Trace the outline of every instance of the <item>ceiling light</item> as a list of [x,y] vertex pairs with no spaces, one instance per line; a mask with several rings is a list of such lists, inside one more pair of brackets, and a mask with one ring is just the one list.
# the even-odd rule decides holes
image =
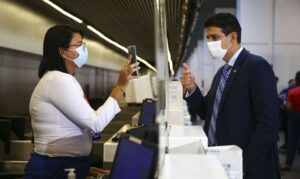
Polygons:
[[51,6],[55,9],[63,14],[68,17],[79,23],[80,23],[84,22],[80,19],[65,11],[61,8],[53,3],[49,0],[43,0],[44,2]]
[[171,71],[171,76],[174,76],[175,72],[174,74],[173,64],[173,60],[172,62],[169,46],[168,41],[167,42],[167,57],[169,65],[170,73]]

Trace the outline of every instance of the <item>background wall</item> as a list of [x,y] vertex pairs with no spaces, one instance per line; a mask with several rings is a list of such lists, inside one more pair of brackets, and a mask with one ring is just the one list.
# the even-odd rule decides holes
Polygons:
[[237,13],[243,29],[242,37],[244,46],[252,52],[260,55],[267,59],[273,66],[274,73],[279,77],[278,89],[280,90],[287,86],[288,79],[294,78],[296,72],[300,70],[300,38],[299,34],[300,22],[300,0],[266,0],[262,1],[258,0],[245,1],[239,0],[237,4]]
[[[41,56],[14,50],[2,48],[0,48],[0,115],[28,115],[29,111],[28,112],[29,102],[30,98],[35,86],[39,79],[37,74],[40,61],[42,57]],[[110,70],[97,67],[89,66],[85,66],[79,70],[75,76],[87,94],[91,98],[106,98],[109,94],[114,85],[118,79],[119,71]]]

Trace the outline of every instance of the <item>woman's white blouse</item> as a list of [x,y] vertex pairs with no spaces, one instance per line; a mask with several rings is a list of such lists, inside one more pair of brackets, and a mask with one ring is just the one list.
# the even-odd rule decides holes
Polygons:
[[96,132],[101,132],[120,110],[119,106],[115,99],[111,97],[108,98],[104,104],[95,111],[93,110],[85,99],[83,91],[77,80],[72,75],[57,71],[49,71],[41,78],[33,92],[30,102],[30,111],[31,119],[34,135],[34,151],[39,154],[51,156],[86,156],[90,154],[92,145],[92,134]]

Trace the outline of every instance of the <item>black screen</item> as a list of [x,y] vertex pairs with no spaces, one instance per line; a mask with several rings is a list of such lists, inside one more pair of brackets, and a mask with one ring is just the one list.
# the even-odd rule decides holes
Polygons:
[[156,116],[155,109],[155,102],[153,100],[149,99],[145,99],[142,104],[142,106],[139,119],[138,125],[146,125],[153,124]]

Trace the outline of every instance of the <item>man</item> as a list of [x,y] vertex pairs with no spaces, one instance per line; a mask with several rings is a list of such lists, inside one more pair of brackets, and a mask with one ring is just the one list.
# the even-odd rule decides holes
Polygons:
[[289,111],[288,118],[288,134],[287,149],[287,153],[285,165],[282,168],[283,171],[288,171],[290,170],[292,166],[294,161],[297,148],[297,145],[300,138],[300,71],[297,71],[295,79],[295,83],[296,83],[294,88],[288,91],[288,100],[286,106]]
[[212,83],[211,88],[206,96],[203,96],[201,92],[195,83],[194,77],[187,64],[183,64],[184,69],[181,78],[181,83],[186,89],[185,99],[191,107],[205,122],[204,129],[208,137],[209,142],[209,146],[222,145],[236,145],[242,148],[243,152],[244,175],[244,179],[276,179],[280,178],[278,157],[276,142],[278,138],[279,119],[278,114],[279,104],[276,86],[275,76],[270,65],[262,57],[254,55],[245,50],[241,45],[241,27],[236,17],[228,13],[220,13],[209,18],[205,23],[205,27],[209,50],[214,57],[225,60],[226,64],[217,71]]
[[284,134],[285,139],[285,143],[279,148],[279,152],[285,153],[286,149],[286,144],[288,139],[287,126],[288,123],[287,118],[287,110],[286,106],[288,97],[288,91],[294,88],[295,86],[295,81],[294,79],[290,79],[288,82],[288,87],[282,90],[279,94],[280,107],[279,111],[280,121],[280,129]]

